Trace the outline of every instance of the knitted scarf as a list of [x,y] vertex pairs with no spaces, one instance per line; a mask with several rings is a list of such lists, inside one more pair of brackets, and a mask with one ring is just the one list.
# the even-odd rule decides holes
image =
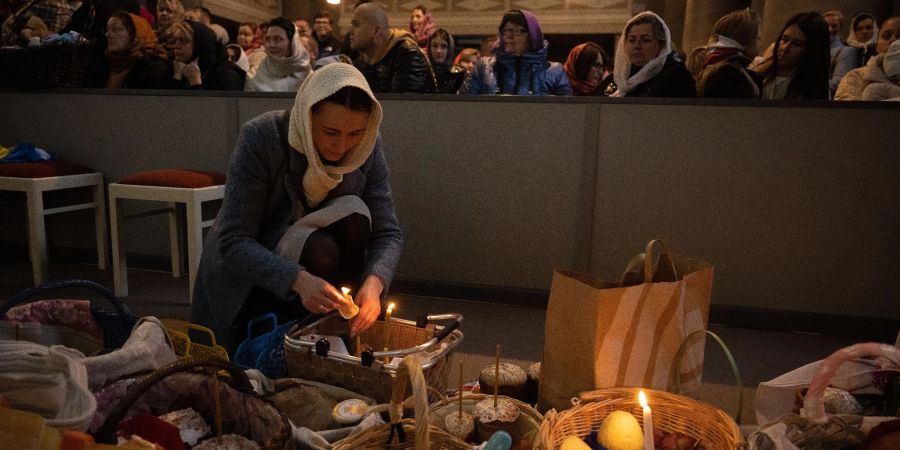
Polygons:
[[164,48],[160,46],[149,22],[139,16],[128,13],[135,27],[135,36],[130,46],[122,51],[116,51],[106,50],[106,56],[110,66],[110,71],[107,81],[106,87],[114,89],[121,88],[131,69],[138,60],[143,57],[165,59],[166,55]]
[[623,97],[641,84],[653,78],[661,72],[664,67],[666,59],[672,52],[670,30],[662,18],[650,11],[646,11],[637,15],[630,20],[624,29],[629,29],[630,25],[640,19],[647,16],[655,17],[662,25],[665,32],[665,43],[657,57],[647,63],[636,73],[629,77],[631,69],[630,59],[625,49],[625,42],[628,38],[623,33],[617,44],[613,77],[618,90],[611,96],[616,97]]
[[[308,163],[308,167],[303,177],[303,189],[311,207],[317,207],[331,190],[341,182],[344,175],[357,169],[367,160],[374,148],[382,116],[382,108],[372,93],[364,76],[351,65],[343,63],[332,63],[312,72],[301,85],[296,96],[289,123],[289,143],[298,152],[306,156]],[[373,107],[362,139],[356,146],[343,156],[336,165],[324,165],[313,144],[311,122],[311,107],[346,86],[351,86],[361,89],[372,99]]]
[[573,48],[569,54],[564,66],[565,71],[568,77],[569,82],[575,95],[589,95],[597,90],[600,82],[599,78],[596,82],[590,82],[577,76],[576,64],[582,52],[589,43],[583,43]]

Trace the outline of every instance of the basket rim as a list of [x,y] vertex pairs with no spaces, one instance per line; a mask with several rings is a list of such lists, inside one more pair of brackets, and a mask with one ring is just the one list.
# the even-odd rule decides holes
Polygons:
[[654,408],[664,408],[668,405],[675,406],[675,402],[687,403],[690,407],[686,415],[701,416],[708,420],[712,420],[721,426],[719,432],[727,433],[727,437],[735,449],[742,448],[746,443],[738,425],[730,415],[710,404],[679,394],[646,388],[634,387],[612,387],[582,392],[578,397],[573,399],[573,407],[557,412],[552,409],[545,415],[545,419],[541,426],[541,445],[548,450],[553,449],[553,435],[563,422],[567,421],[571,417],[577,416],[580,410],[597,403],[623,400],[636,403],[638,392],[642,390],[649,396],[653,398]]

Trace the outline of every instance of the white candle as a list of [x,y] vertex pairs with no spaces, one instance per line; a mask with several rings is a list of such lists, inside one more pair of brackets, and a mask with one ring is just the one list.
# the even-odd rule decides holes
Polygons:
[[341,287],[341,290],[344,297],[346,299],[350,302],[353,302],[352,298],[353,297],[349,295],[350,289],[346,287]]
[[652,412],[648,404],[647,398],[642,389],[639,393],[639,402],[643,410],[643,421],[644,443],[644,450],[655,450],[654,441],[654,437],[652,417]]

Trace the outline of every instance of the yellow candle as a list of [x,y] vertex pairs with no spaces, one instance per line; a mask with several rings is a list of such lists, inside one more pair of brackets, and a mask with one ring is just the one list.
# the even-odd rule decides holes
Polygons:
[[338,306],[338,310],[343,318],[348,320],[353,318],[358,314],[359,310],[358,306],[354,303],[353,299],[349,292],[351,291],[346,287],[342,287],[341,289],[343,296],[347,303]]
[[652,412],[648,404],[647,398],[642,389],[639,393],[639,402],[643,410],[643,421],[644,443],[644,450],[655,450],[654,441],[654,437],[652,417]]
[[[393,302],[389,304],[385,313],[384,334],[384,351],[388,351],[389,346],[390,330],[390,323],[393,309],[395,308],[395,304]],[[389,363],[389,356],[384,358],[385,363]]]

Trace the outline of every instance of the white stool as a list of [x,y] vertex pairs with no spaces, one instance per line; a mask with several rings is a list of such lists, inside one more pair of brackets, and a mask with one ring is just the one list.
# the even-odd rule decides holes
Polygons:
[[[181,242],[185,232],[187,233],[187,249],[189,288],[189,296],[193,294],[194,283],[199,264],[202,247],[202,232],[204,228],[211,226],[214,220],[202,221],[202,206],[204,202],[223,199],[225,176],[221,173],[171,169],[133,174],[108,186],[111,222],[112,259],[114,275],[114,289],[117,296],[123,297],[128,295],[126,258],[123,240],[125,219],[135,218],[161,214],[168,214],[172,269],[173,277],[182,277],[184,269]],[[122,209],[122,201],[127,199],[163,202],[169,204],[166,208],[134,214],[126,217]],[[184,228],[180,227],[180,222],[185,222]]]
[[[0,190],[22,192],[26,193],[29,252],[33,270],[33,279],[36,286],[47,280],[48,274],[47,241],[44,216],[86,209],[94,209],[95,227],[99,269],[106,269],[107,261],[106,214],[103,187],[103,175],[79,164],[59,161],[11,163],[0,164]],[[71,189],[81,187],[92,187],[92,198],[90,202],[73,204],[45,209],[43,196],[44,192]]]

